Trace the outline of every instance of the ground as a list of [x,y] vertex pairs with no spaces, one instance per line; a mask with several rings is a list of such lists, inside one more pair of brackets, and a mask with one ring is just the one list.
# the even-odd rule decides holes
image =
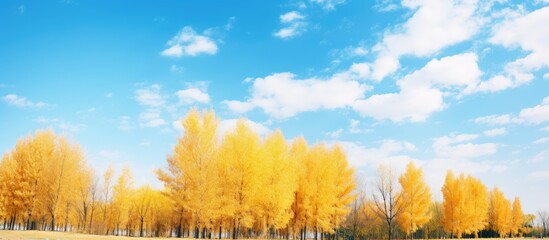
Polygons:
[[53,240],[105,240],[109,239],[124,240],[132,240],[141,239],[145,240],[150,239],[160,240],[164,239],[174,239],[172,238],[141,238],[131,237],[113,236],[109,236],[93,235],[76,233],[64,232],[35,231],[14,231],[0,230],[0,239],[2,240],[6,239],[15,240]]

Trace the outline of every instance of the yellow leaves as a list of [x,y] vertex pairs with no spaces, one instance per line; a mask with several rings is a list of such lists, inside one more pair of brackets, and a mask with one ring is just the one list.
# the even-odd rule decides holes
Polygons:
[[259,135],[250,128],[244,119],[239,120],[233,130],[225,133],[220,144],[216,135],[218,122],[213,111],[200,113],[192,109],[182,123],[186,131],[175,146],[173,156],[167,157],[168,169],[156,171],[159,179],[164,182],[169,198],[188,214],[181,214],[190,225],[197,228],[219,226],[225,229],[233,228],[233,234],[239,235],[246,229],[255,229],[264,232],[292,228],[296,230],[305,226],[332,233],[348,212],[350,203],[354,200],[354,170],[348,163],[345,154],[339,145],[329,150],[324,144],[319,144],[310,149],[303,138],[297,138],[289,147],[281,131],[277,130],[269,134],[262,142]]
[[490,222],[491,227],[501,236],[499,237],[504,237],[511,232],[513,226],[511,208],[511,204],[509,200],[505,198],[504,194],[496,186],[490,193],[490,208],[489,212]]
[[522,211],[522,208],[520,200],[517,196],[515,198],[512,205],[512,222],[511,231],[512,235],[517,235],[522,229],[524,222],[524,215]]
[[481,181],[470,176],[465,177],[463,173],[456,179],[450,170],[447,174],[445,183],[442,189],[444,198],[443,207],[443,225],[445,229],[460,238],[462,234],[476,233],[485,228],[488,208],[487,192],[486,188]]
[[428,222],[431,218],[429,209],[431,204],[431,195],[429,186],[425,182],[423,178],[423,172],[421,168],[416,168],[412,161],[407,165],[405,173],[400,176],[399,179],[402,189],[400,200],[403,204],[402,212],[398,215],[397,220],[402,228],[407,234],[411,234]]

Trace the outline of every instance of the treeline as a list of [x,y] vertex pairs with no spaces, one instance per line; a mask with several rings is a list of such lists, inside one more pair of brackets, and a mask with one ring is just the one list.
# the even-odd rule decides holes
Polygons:
[[382,167],[378,170],[379,175],[370,198],[368,194],[362,194],[351,204],[351,210],[341,230],[346,239],[374,239],[387,238],[391,239],[414,238],[430,239],[457,238],[476,238],[537,237],[547,237],[548,233],[549,214],[542,211],[538,213],[540,220],[540,225],[536,227],[534,223],[536,216],[532,214],[523,214],[520,199],[516,196],[512,202],[496,187],[489,191],[479,179],[461,174],[456,177],[452,171],[448,171],[442,188],[443,202],[432,202],[430,190],[424,181],[422,170],[410,162],[407,167],[405,172],[397,179],[390,168]]
[[79,146],[50,131],[39,130],[34,135],[19,140],[11,152],[4,154],[0,168],[0,213],[3,229],[70,231],[100,234],[138,236],[163,236],[209,238],[278,238],[333,237],[350,210],[350,205],[356,198],[354,168],[349,166],[344,151],[337,145],[330,147],[324,144],[309,146],[301,136],[288,143],[279,129],[263,139],[247,125],[245,120],[240,120],[233,131],[228,132],[221,138],[217,136],[218,120],[213,111],[199,112],[192,109],[183,121],[185,133],[178,141],[173,152],[167,159],[168,169],[157,170],[158,177],[166,186],[161,190],[152,189],[148,186],[135,187],[128,167],[123,168],[117,179],[111,166],[104,174],[95,174],[87,164]]
[[402,174],[397,176],[390,167],[383,166],[379,168],[377,180],[370,186],[374,191],[366,191],[356,188],[354,168],[348,165],[345,153],[339,145],[330,146],[321,143],[309,146],[302,136],[287,142],[279,129],[262,138],[247,125],[245,120],[240,120],[233,130],[218,137],[218,120],[213,111],[191,110],[183,121],[184,133],[177,141],[172,154],[167,156],[167,168],[155,170],[158,178],[164,185],[164,189],[154,189],[149,186],[135,186],[130,168],[126,166],[117,174],[111,166],[103,173],[96,173],[87,163],[80,146],[50,130],[37,130],[34,135],[19,139],[12,150],[4,154],[0,167],[0,229],[67,231],[107,235],[204,238],[354,239],[437,238],[536,236],[548,236],[549,214],[542,212],[538,213],[540,226],[534,226],[535,215],[522,213],[520,200],[516,196],[512,202],[496,187],[490,190],[477,178],[448,172],[442,190],[443,202],[433,202],[430,188],[425,182],[422,169],[410,162]]

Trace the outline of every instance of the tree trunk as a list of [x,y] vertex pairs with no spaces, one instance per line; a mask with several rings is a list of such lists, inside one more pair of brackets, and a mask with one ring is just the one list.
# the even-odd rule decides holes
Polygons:
[[143,229],[144,219],[143,215],[140,219],[140,237],[143,237]]

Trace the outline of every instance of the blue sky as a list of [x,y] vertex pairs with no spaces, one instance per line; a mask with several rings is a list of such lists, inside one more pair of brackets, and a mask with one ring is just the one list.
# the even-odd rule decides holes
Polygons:
[[440,189],[447,169],[471,174],[482,179],[490,188],[496,184],[510,198],[519,195],[527,212],[549,209],[549,112],[549,34],[545,23],[549,22],[549,4],[548,0],[518,1],[493,0],[433,1],[407,0],[402,1],[314,0],[292,1],[149,1],[8,1],[0,2],[0,133],[0,151],[10,151],[17,139],[38,129],[52,127],[57,133],[64,133],[81,144],[91,165],[101,173],[111,162],[116,168],[128,164],[133,170],[136,184],[148,183],[160,187],[152,171],[165,165],[165,158],[183,131],[177,123],[191,107],[215,109],[221,120],[220,132],[229,131],[240,117],[247,117],[261,135],[280,127],[288,140],[303,134],[309,143],[324,142],[342,144],[362,181],[371,186],[378,164],[386,163],[401,171],[409,160],[421,165],[437,199],[441,198]]

